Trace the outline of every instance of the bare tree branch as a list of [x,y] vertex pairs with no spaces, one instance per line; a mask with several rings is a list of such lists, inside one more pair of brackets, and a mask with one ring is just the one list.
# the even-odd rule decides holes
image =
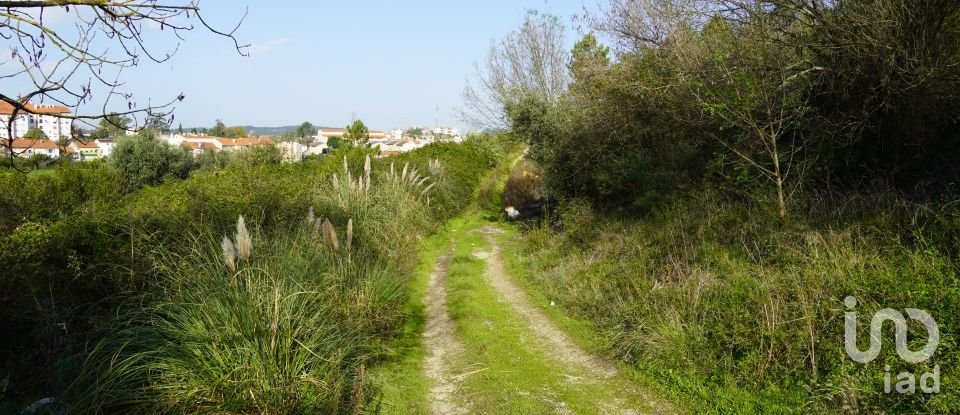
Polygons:
[[[49,0],[45,1],[0,1],[0,36],[9,42],[9,57],[0,64],[0,79],[23,84],[21,91],[0,91],[0,102],[13,107],[5,126],[7,135],[3,145],[11,158],[16,157],[13,147],[15,121],[20,114],[36,115],[44,112],[29,104],[51,102],[73,109],[73,113],[43,114],[55,118],[79,121],[89,126],[96,120],[108,120],[110,115],[130,116],[136,125],[138,116],[170,116],[177,102],[184,99],[183,92],[161,104],[154,104],[149,99],[145,105],[138,104],[133,93],[124,90],[123,74],[125,70],[137,67],[144,58],[153,63],[166,62],[175,55],[184,39],[183,33],[195,30],[194,22],[199,22],[198,26],[216,35],[230,39],[239,54],[246,57],[248,45],[239,43],[235,35],[247,15],[247,9],[231,30],[221,30],[210,25],[201,13],[199,0],[160,2],[156,0]],[[51,24],[46,14],[50,9],[65,14],[72,22],[73,30],[64,29],[62,24]],[[165,50],[150,45],[161,44],[154,36],[162,36],[162,32],[168,34],[168,41],[174,44]],[[82,113],[81,108],[98,98],[98,110],[91,113]],[[125,109],[115,110],[110,107],[124,103]]]

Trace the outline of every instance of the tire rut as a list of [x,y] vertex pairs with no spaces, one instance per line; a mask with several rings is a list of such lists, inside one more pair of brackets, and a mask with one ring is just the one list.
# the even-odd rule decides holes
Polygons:
[[[574,343],[570,337],[551,321],[549,317],[532,303],[524,289],[512,280],[505,269],[498,241],[495,236],[503,231],[491,226],[485,226],[480,230],[490,245],[490,252],[475,253],[476,256],[486,259],[487,265],[486,280],[525,321],[545,350],[551,351],[549,357],[561,363],[577,370],[582,377],[565,376],[596,384],[610,382],[619,373],[614,364],[589,353]],[[597,408],[598,413],[607,414],[621,414],[630,415],[648,412],[627,407],[626,402],[619,398],[600,402]],[[652,413],[663,414],[676,412],[670,405],[653,398],[642,391],[631,388],[622,392],[643,397]]]
[[463,353],[464,347],[457,338],[455,324],[450,316],[447,302],[446,285],[447,272],[452,258],[453,248],[452,246],[437,262],[430,276],[427,295],[424,300],[426,310],[427,320],[423,338],[426,355],[424,362],[425,377],[432,383],[428,397],[431,414],[452,414],[456,415],[469,413],[469,409],[456,400],[454,395],[463,379],[451,373],[454,366],[453,361]]
[[488,281],[515,311],[525,319],[527,324],[541,342],[547,346],[545,349],[554,351],[553,358],[562,362],[585,370],[591,377],[604,379],[616,376],[617,370],[613,365],[595,357],[580,348],[539,309],[531,302],[524,290],[512,281],[505,270],[498,243],[493,235],[501,232],[495,228],[487,226],[481,230],[491,246],[490,252],[486,253],[488,266],[487,273]]

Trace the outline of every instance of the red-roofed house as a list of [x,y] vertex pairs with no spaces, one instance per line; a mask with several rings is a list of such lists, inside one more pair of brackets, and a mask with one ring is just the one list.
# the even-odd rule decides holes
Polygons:
[[102,155],[100,146],[94,141],[89,141],[83,142],[75,140],[70,142],[66,149],[67,153],[71,154],[74,159],[84,161],[99,159]]
[[[55,142],[48,140],[37,140],[17,139],[13,141],[11,149],[17,157],[30,157],[36,155],[44,155],[53,158],[57,158],[61,155],[61,151]],[[4,139],[2,151],[7,152],[6,146],[9,142]]]
[[222,150],[233,151],[237,151],[237,150],[250,148],[254,146],[273,145],[274,141],[269,138],[238,138],[234,139],[226,138],[216,138],[220,142]]

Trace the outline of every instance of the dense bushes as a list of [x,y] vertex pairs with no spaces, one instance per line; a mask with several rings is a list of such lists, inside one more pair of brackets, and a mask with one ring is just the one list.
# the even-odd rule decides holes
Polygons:
[[619,46],[615,60],[591,33],[575,45],[570,66],[574,81],[561,99],[547,104],[531,97],[506,105],[513,132],[530,140],[532,157],[543,165],[548,186],[558,196],[586,198],[595,204],[630,212],[647,211],[679,190],[707,183],[748,195],[783,194],[784,206],[770,206],[790,213],[790,197],[799,190],[825,184],[845,190],[871,188],[881,183],[914,198],[928,198],[948,192],[960,176],[949,160],[957,151],[960,43],[960,8],[956,2],[934,0],[915,2],[900,0],[837,2],[774,1],[759,3],[737,1],[652,3],[612,0],[607,8],[587,21]]
[[170,178],[186,178],[194,168],[194,160],[190,150],[182,147],[174,147],[153,138],[139,135],[119,139],[108,160],[109,164],[123,175],[130,189],[136,189],[149,185],[156,185]]
[[[333,174],[345,185],[344,157],[354,179],[364,175],[364,159],[372,150],[361,148],[345,149],[329,157],[305,163],[275,164],[270,162],[232,163],[225,169],[194,172],[189,179],[148,187],[125,196],[125,181],[116,172],[99,163],[65,166],[42,176],[4,172],[0,206],[4,228],[0,234],[0,262],[4,270],[0,282],[4,289],[0,327],[8,341],[0,348],[4,401],[25,403],[49,396],[61,396],[91,349],[102,338],[116,339],[135,332],[144,340],[120,349],[108,341],[99,348],[131,359],[127,364],[173,358],[172,339],[185,340],[187,323],[201,325],[195,299],[222,300],[226,304],[242,289],[270,295],[247,303],[250,314],[264,310],[256,308],[273,302],[273,287],[291,293],[307,289],[331,295],[329,303],[304,315],[298,330],[320,320],[341,326],[310,327],[311,336],[326,336],[335,327],[351,344],[331,340],[330,347],[343,344],[342,362],[309,369],[328,385],[311,389],[311,404],[292,397],[308,385],[268,384],[256,399],[280,396],[305,411],[362,406],[363,399],[350,394],[364,393],[361,366],[377,355],[377,343],[390,336],[396,326],[403,293],[392,291],[406,277],[417,238],[470,202],[478,180],[499,156],[485,144],[432,145],[397,159],[372,159],[371,197],[359,209],[361,199],[338,199]],[[217,257],[207,239],[232,229],[238,216],[243,214],[255,237],[258,254],[242,276],[245,285],[216,285],[232,281]],[[353,219],[353,265],[335,265],[334,258],[317,250],[323,242],[302,231],[304,217],[311,206],[318,215],[331,219],[344,245],[347,220]],[[376,188],[389,188],[391,162],[397,175],[415,170],[436,183],[421,199],[404,201]],[[133,399],[118,392],[109,403],[102,394],[76,404],[175,411],[189,404],[164,394],[164,402]],[[164,386],[139,377],[119,380],[112,386],[131,393],[154,393]],[[261,328],[233,326],[241,333],[236,341],[260,342]],[[87,365],[87,374],[107,380],[108,367]],[[206,322],[240,324],[211,309]],[[301,309],[318,305],[318,301],[292,298],[289,306]],[[213,378],[197,372],[192,387]],[[250,405],[245,395],[229,405]],[[333,392],[335,378],[343,381],[340,392]],[[328,291],[335,286],[350,291],[339,294]],[[369,300],[375,307],[350,307]],[[108,324],[111,315],[128,316]],[[276,381],[286,375],[279,372],[269,375]],[[304,271],[288,269],[295,264],[303,265]],[[216,394],[224,390],[207,388],[205,393]],[[195,364],[181,359],[183,369]],[[185,325],[174,326],[173,316]],[[146,344],[158,347],[145,353]],[[283,413],[285,405],[271,407]],[[160,319],[172,325],[159,327]]]
[[[956,184],[960,178],[956,164],[960,94],[960,2],[943,0],[811,1],[612,1],[585,21],[615,45],[615,56],[590,33],[574,46],[569,67],[574,80],[560,99],[519,99],[506,105],[513,133],[529,141],[531,158],[541,164],[547,191],[566,207],[559,236],[542,229],[531,232],[528,247],[535,257],[530,278],[578,315],[600,324],[612,354],[655,370],[716,412],[765,412],[795,409],[814,412],[956,413],[956,389],[935,394],[883,394],[883,370],[925,372],[938,363],[942,369],[957,366],[957,267]],[[910,366],[889,352],[868,366],[853,362],[843,350],[843,298],[854,294],[863,317],[885,307],[926,309],[940,322],[941,344],[934,361]],[[702,385],[722,386],[700,391]]]

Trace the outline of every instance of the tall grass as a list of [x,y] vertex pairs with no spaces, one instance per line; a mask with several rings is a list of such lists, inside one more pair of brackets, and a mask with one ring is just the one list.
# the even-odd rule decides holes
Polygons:
[[[956,381],[946,377],[940,394],[884,394],[882,385],[884,366],[889,365],[894,374],[907,370],[921,374],[937,363],[944,372],[960,367],[957,339],[960,323],[954,310],[960,299],[957,262],[953,247],[942,243],[956,236],[957,228],[945,226],[955,214],[907,203],[893,196],[809,197],[791,224],[779,225],[763,204],[726,199],[708,190],[675,201],[644,219],[611,218],[596,214],[586,204],[568,203],[562,215],[564,231],[556,236],[547,227],[528,232],[525,248],[531,256],[529,278],[572,313],[598,324],[610,355],[659,373],[694,395],[691,400],[704,402],[699,410],[710,412],[742,412],[744,402],[725,401],[717,395],[688,385],[711,385],[729,392],[748,391],[763,401],[778,402],[798,412],[866,413],[879,412],[958,413]],[[843,348],[843,298],[853,294],[859,301],[858,312],[866,319],[881,308],[918,308],[928,310],[939,323],[942,342],[933,360],[913,366],[900,360],[889,343],[878,361],[862,366],[847,358]],[[911,338],[920,343],[927,337],[922,327],[911,327]]]
[[[85,362],[83,373],[62,401],[76,413],[259,413],[263,414],[362,413],[373,392],[366,372],[386,351],[386,345],[405,321],[406,287],[416,261],[416,241],[434,229],[442,215],[469,202],[467,192],[479,179],[484,167],[468,167],[493,155],[473,152],[471,162],[457,158],[472,152],[457,149],[451,158],[376,162],[367,157],[357,164],[344,157],[342,170],[319,181],[309,196],[311,204],[302,208],[301,219],[281,230],[253,230],[243,216],[222,234],[203,231],[181,243],[187,246],[152,246],[149,255],[160,280],[156,287],[121,309],[123,314],[104,330],[109,333]],[[436,199],[448,202],[435,207]]]

